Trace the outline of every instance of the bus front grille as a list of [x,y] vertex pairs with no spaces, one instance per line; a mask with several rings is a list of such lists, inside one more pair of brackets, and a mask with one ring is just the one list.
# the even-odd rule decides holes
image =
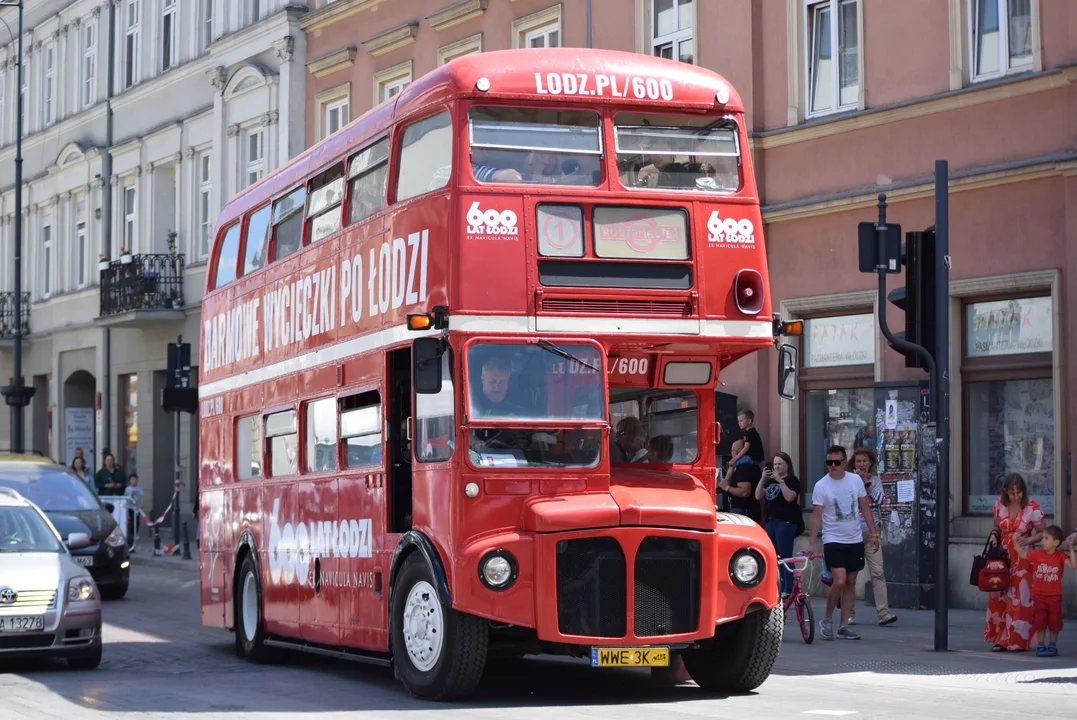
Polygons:
[[662,537],[646,537],[640,545],[635,559],[634,604],[634,634],[638,637],[650,637],[694,632],[698,627],[700,587],[700,545],[696,540]]
[[623,637],[626,633],[626,563],[624,553],[616,539],[608,537],[597,537],[566,540],[557,542],[556,563],[556,581],[558,625],[560,634],[596,637]]

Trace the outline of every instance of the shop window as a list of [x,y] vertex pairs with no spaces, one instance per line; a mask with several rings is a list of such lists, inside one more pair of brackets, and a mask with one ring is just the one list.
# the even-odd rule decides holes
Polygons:
[[138,436],[138,374],[128,374],[119,376],[119,382],[122,412],[122,436],[121,440],[122,454],[118,460],[123,470],[128,474],[137,473],[137,462],[136,455]]
[[270,475],[274,477],[290,476],[298,474],[298,436],[297,415],[294,409],[265,416],[265,433],[268,443]]
[[1053,331],[1053,310],[1051,297],[1027,297],[967,303],[964,308],[964,335],[962,369],[966,445],[964,451],[965,512],[972,515],[989,515],[1007,474],[1017,473],[1025,480],[1031,496],[1048,516],[1055,513],[1054,479],[1056,458],[1054,397],[1055,385],[1052,370]]
[[337,422],[335,398],[327,398],[306,404],[306,455],[305,464],[307,472],[321,472],[335,470],[337,465],[336,450]]
[[263,454],[262,447],[262,416],[252,416],[237,420],[235,436],[236,454],[236,476],[241,480],[251,479],[260,477],[262,473]]
[[340,430],[341,442],[344,446],[345,461],[346,467],[358,467],[374,465],[380,465],[382,461],[382,420],[380,395],[376,390],[340,399]]
[[876,450],[876,424],[874,420],[875,393],[871,379],[867,378],[863,387],[831,388],[803,392],[804,432],[803,457],[800,477],[805,485],[804,506],[811,507],[811,491],[816,481],[828,473],[825,464],[826,449],[832,445],[839,445],[845,448],[848,455],[861,446]]

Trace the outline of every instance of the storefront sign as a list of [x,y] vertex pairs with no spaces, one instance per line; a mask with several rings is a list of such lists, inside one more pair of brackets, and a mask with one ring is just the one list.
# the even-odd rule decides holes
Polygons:
[[67,465],[71,465],[77,448],[82,448],[88,467],[94,456],[94,408],[65,408],[65,460]]
[[876,332],[874,314],[855,315],[810,319],[806,320],[804,363],[804,368],[852,365],[873,364]]
[[1053,324],[1052,301],[1050,296],[968,304],[966,311],[967,345],[965,354],[969,357],[983,357],[1029,353],[1050,352],[1053,347]]

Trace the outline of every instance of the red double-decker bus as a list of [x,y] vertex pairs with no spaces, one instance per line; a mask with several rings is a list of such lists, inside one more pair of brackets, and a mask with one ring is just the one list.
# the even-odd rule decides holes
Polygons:
[[237,651],[256,662],[285,647],[392,665],[408,691],[423,698],[451,699],[472,693],[491,657],[556,652],[589,659],[592,666],[663,666],[678,658],[706,691],[747,691],[766,680],[783,636],[774,551],[761,527],[741,516],[715,513],[715,385],[724,366],[774,343],[761,219],[740,99],[723,77],[697,67],[635,54],[574,49],[491,52],[465,57],[439,68],[232,199],[218,222],[203,307],[200,372],[201,603],[203,624],[234,629]]

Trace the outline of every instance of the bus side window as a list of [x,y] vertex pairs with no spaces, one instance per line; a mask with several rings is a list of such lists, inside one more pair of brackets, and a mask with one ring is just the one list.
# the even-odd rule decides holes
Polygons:
[[436,394],[415,393],[415,434],[414,445],[416,458],[421,462],[438,462],[448,460],[453,454],[455,442],[454,397],[453,379],[450,364],[451,348],[442,355],[442,387],[440,392]]
[[310,181],[310,199],[306,217],[310,220],[310,244],[330,236],[341,229],[344,187],[344,167],[338,163]]
[[219,288],[232,282],[236,279],[240,233],[240,223],[236,221],[226,232],[224,239],[219,247],[214,288]]
[[362,467],[382,464],[382,429],[381,400],[378,391],[370,391],[340,399],[340,439],[343,449],[346,467]]
[[404,129],[401,149],[396,198],[398,202],[440,189],[447,185],[451,174],[453,137],[450,113],[446,111],[411,124]]
[[335,398],[326,398],[306,403],[306,448],[305,467],[307,472],[321,472],[337,469],[337,429],[336,402]]
[[349,163],[350,201],[348,224],[354,224],[375,214],[384,207],[387,187],[389,145],[387,139],[383,139],[355,155]]
[[265,435],[267,439],[268,461],[271,477],[280,477],[298,474],[298,437],[297,414],[293,409],[265,416]]
[[291,255],[298,251],[302,241],[303,221],[303,212],[306,194],[306,187],[301,187],[274,203],[272,223],[273,227],[274,252],[273,259],[277,260]]
[[250,416],[237,419],[235,433],[236,476],[241,480],[258,478],[262,475],[263,459],[262,436],[262,416]]
[[247,227],[243,275],[245,276],[259,269],[265,265],[270,213],[271,209],[269,204],[251,214]]

